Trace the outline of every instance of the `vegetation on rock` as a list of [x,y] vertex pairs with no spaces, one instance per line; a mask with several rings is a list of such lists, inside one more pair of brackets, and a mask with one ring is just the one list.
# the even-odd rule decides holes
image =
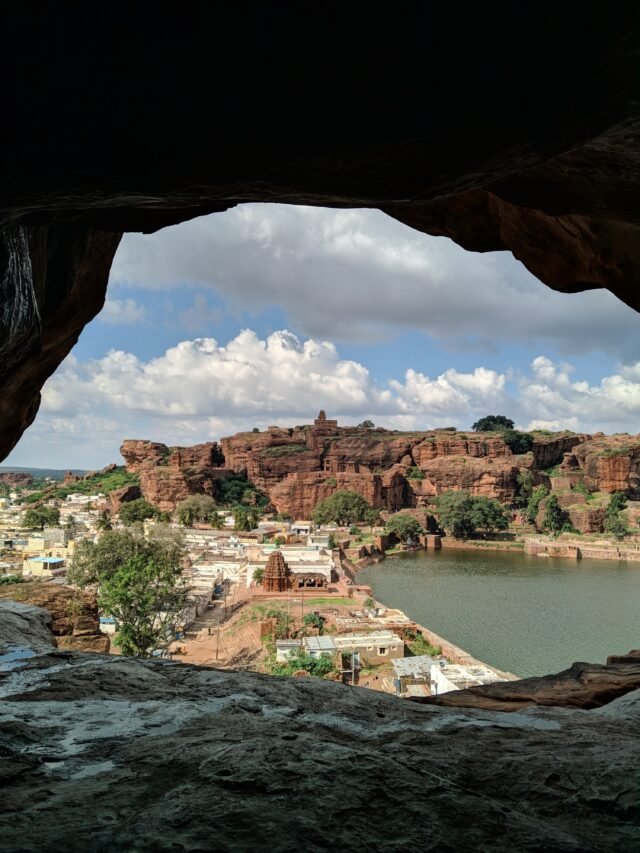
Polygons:
[[502,415],[488,415],[475,422],[472,426],[472,430],[476,432],[488,432],[510,430],[514,429],[514,421]]

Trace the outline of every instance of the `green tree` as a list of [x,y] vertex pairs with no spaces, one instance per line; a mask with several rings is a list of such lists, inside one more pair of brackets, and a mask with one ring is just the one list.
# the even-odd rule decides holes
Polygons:
[[511,450],[513,454],[524,454],[529,452],[533,445],[533,437],[527,433],[512,429],[505,429],[502,433],[502,437],[504,441]]
[[97,529],[101,531],[109,531],[113,529],[110,515],[106,510],[101,513],[96,524]]
[[140,557],[146,561],[152,560],[157,564],[169,570],[180,566],[184,555],[184,544],[180,535],[161,525],[147,538],[140,532],[134,529],[122,531],[106,531],[95,543],[89,540],[82,540],[76,548],[71,566],[67,570],[67,581],[82,588],[100,584],[114,575],[119,567],[134,557]]
[[411,515],[404,513],[400,513],[389,518],[385,525],[384,532],[388,535],[395,534],[400,542],[415,542],[423,532],[423,529],[418,521]]
[[143,498],[140,498],[123,504],[120,509],[118,514],[120,520],[125,526],[129,526],[137,522],[142,522],[147,519],[152,518],[157,518],[159,514],[159,510]]
[[543,529],[551,533],[556,534],[561,531],[567,519],[566,513],[562,509],[556,495],[552,494],[546,501],[543,523]]
[[208,495],[200,494],[202,495],[190,495],[177,505],[176,513],[179,523],[190,528],[195,522],[211,522],[213,515],[217,517],[216,504],[213,498]]
[[356,492],[343,490],[339,490],[329,497],[319,502],[314,509],[312,516],[315,523],[319,525],[328,524],[336,524],[340,526],[347,526],[356,522],[361,522],[367,520],[367,513],[371,513],[372,509],[362,496]]
[[357,425],[357,428],[364,429],[374,429],[375,425],[372,421],[367,419]]
[[10,498],[10,488],[8,484],[4,482],[0,482],[0,498]]
[[526,520],[531,524],[535,524],[537,515],[538,515],[540,502],[549,494],[548,487],[541,485],[534,488],[532,491],[528,501],[525,513]]
[[616,538],[621,539],[628,533],[628,525],[622,513],[626,507],[627,501],[625,494],[622,492],[614,492],[611,496],[605,511],[605,517],[604,526],[605,532],[613,534]]
[[414,465],[409,468],[406,473],[406,479],[420,481],[424,480],[424,473],[419,467]]
[[303,626],[311,628],[315,628],[319,631],[319,635],[323,633],[325,619],[318,614],[312,613],[306,613],[303,618]]
[[238,505],[233,509],[234,529],[243,532],[247,532],[256,528],[259,522],[260,517],[260,513],[255,507],[247,507],[242,505]]
[[481,496],[471,496],[466,490],[446,492],[436,498],[436,504],[440,525],[452,533],[455,538],[468,538],[472,536],[478,531],[488,534],[507,529],[509,524],[509,512],[495,500]]
[[517,480],[518,487],[516,497],[514,502],[517,507],[524,508],[526,507],[533,492],[533,484],[534,480],[533,473],[527,469],[518,471]]
[[42,529],[46,526],[50,527],[54,527],[58,525],[60,520],[60,514],[58,509],[50,507],[29,508],[24,514],[22,525],[25,528],[36,529]]
[[509,430],[514,428],[514,421],[501,415],[492,415],[490,416],[486,416],[480,419],[472,425],[472,430],[480,432],[485,432]]
[[176,626],[184,616],[188,588],[182,577],[180,566],[171,567],[164,563],[142,555],[131,557],[119,565],[113,574],[100,585],[98,603],[102,610],[117,620],[119,628],[115,644],[120,647],[123,655],[149,657],[154,650],[165,648],[174,640]]
[[264,567],[259,566],[254,570],[252,578],[256,584],[261,585],[264,572]]

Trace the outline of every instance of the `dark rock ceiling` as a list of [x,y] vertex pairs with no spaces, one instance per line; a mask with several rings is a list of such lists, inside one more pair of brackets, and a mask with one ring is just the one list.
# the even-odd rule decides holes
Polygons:
[[0,261],[0,459],[10,450],[37,412],[41,387],[103,304],[110,265],[122,231],[148,231],[249,200],[377,208],[426,233],[448,236],[469,250],[511,250],[544,284],[567,293],[605,286],[633,308],[640,309],[639,169],[640,9],[636,4],[497,4],[464,7],[416,2],[377,7],[360,3],[196,4],[164,10],[147,4],[26,4],[2,7],[5,132],[1,138]]

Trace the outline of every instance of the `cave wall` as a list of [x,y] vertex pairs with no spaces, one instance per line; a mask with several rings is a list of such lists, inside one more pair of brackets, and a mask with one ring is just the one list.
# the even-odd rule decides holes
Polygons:
[[7,130],[0,140],[0,229],[0,330],[3,342],[0,393],[3,428],[0,457],[9,451],[38,410],[40,388],[102,305],[110,263],[122,231],[148,231],[250,200],[346,207],[374,206],[426,233],[448,236],[473,251],[509,250],[549,287],[569,292],[605,286],[634,308],[640,307],[638,193],[640,181],[640,120],[638,112],[640,25],[638,4],[620,3],[607,9],[574,4],[529,9],[507,4],[466,8],[407,2],[388,7],[328,2],[319,7],[285,2],[269,5],[243,2],[162,9],[141,4],[101,7],[73,4],[64,8],[28,2],[0,9],[5,48],[0,59]]

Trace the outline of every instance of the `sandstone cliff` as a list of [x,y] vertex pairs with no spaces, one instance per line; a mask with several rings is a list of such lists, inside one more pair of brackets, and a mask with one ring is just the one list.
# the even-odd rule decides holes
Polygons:
[[219,441],[180,449],[149,441],[124,441],[121,450],[130,472],[139,474],[143,496],[163,510],[172,511],[188,494],[203,493],[218,497],[220,480],[233,474],[243,476],[265,493],[274,509],[295,517],[308,517],[317,503],[339,489],[356,490],[373,506],[393,512],[406,507],[423,507],[439,494],[452,489],[461,489],[511,504],[518,493],[518,473],[524,470],[533,471],[536,482],[545,482],[561,495],[564,508],[572,507],[571,518],[577,528],[589,533],[601,529],[603,514],[599,506],[584,506],[585,497],[571,489],[583,481],[589,490],[602,492],[625,491],[631,498],[640,497],[640,437],[534,433],[531,452],[516,456],[498,433],[468,433],[449,430],[404,433],[356,427],[340,427],[323,414],[313,424],[290,428],[270,427],[266,431],[239,433]]

